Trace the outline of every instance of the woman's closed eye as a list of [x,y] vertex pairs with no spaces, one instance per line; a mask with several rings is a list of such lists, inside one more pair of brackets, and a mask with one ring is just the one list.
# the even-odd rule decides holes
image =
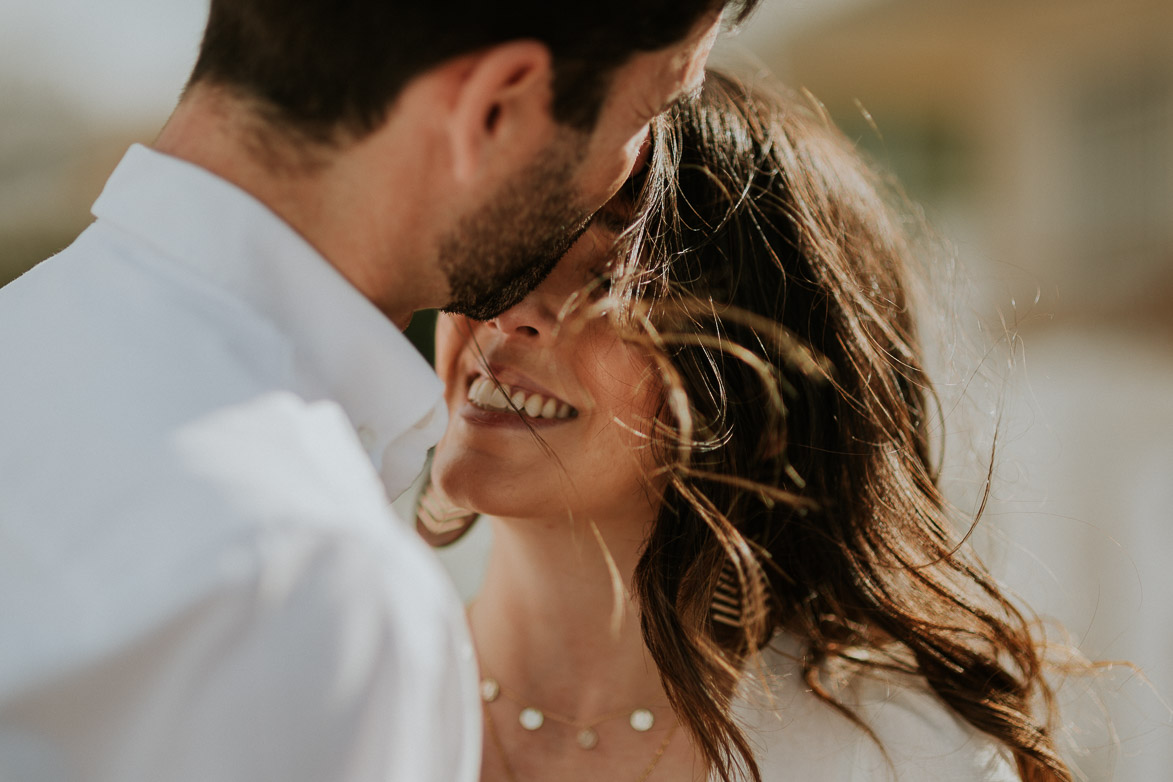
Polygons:
[[600,296],[610,293],[613,285],[613,270],[609,264],[608,266],[592,272],[592,279],[588,284],[593,295]]

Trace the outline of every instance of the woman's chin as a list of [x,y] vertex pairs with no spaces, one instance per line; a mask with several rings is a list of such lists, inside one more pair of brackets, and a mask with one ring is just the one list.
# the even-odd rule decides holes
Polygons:
[[450,464],[437,463],[432,472],[433,482],[454,507],[487,516],[502,517],[526,517],[532,515],[535,507],[533,493],[520,487],[515,490],[503,490],[505,485],[516,485],[516,473],[511,480],[502,475],[489,475],[470,469],[462,469],[458,462]]

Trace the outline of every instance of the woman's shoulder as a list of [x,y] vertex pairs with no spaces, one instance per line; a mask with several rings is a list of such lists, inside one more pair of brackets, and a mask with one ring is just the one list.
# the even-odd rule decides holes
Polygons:
[[834,696],[872,731],[877,742],[862,727],[813,693],[802,676],[799,644],[792,638],[780,636],[761,658],[735,703],[735,713],[754,749],[764,779],[807,778],[855,782],[936,782],[943,779],[970,782],[1012,782],[1019,779],[1009,752],[999,742],[977,730],[949,708],[920,677],[888,671],[861,673],[830,683]]

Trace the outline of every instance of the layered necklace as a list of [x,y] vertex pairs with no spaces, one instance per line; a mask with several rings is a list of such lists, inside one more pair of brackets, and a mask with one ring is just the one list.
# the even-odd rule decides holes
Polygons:
[[[497,680],[488,675],[481,679],[480,692],[484,707],[486,728],[500,756],[510,782],[520,782],[510,762],[489,710],[488,705],[503,697],[511,701],[520,708],[518,721],[522,728],[531,733],[540,730],[547,720],[568,726],[576,730],[576,744],[583,750],[593,750],[599,743],[599,736],[596,728],[606,722],[626,716],[628,724],[633,731],[646,734],[655,724],[655,716],[651,709],[644,707],[630,708],[607,713],[588,720],[579,720],[534,706],[502,686]],[[666,751],[679,725],[674,723],[636,782],[643,782],[651,775]]]
[[607,713],[586,721],[578,720],[530,705],[513,693],[505,688],[494,678],[486,676],[481,681],[480,690],[482,701],[486,704],[492,703],[500,697],[504,697],[520,707],[518,721],[525,730],[533,732],[538,730],[549,720],[569,726],[576,730],[576,741],[579,747],[585,750],[590,750],[596,747],[599,739],[596,726],[622,716],[627,716],[630,727],[636,732],[645,733],[655,725],[655,714],[648,708],[625,709]]

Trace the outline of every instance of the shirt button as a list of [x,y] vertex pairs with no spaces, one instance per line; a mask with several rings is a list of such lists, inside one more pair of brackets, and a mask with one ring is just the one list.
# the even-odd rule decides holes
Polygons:
[[366,451],[370,452],[374,449],[375,443],[375,435],[372,429],[366,426],[360,426],[357,430],[357,434],[360,442]]

